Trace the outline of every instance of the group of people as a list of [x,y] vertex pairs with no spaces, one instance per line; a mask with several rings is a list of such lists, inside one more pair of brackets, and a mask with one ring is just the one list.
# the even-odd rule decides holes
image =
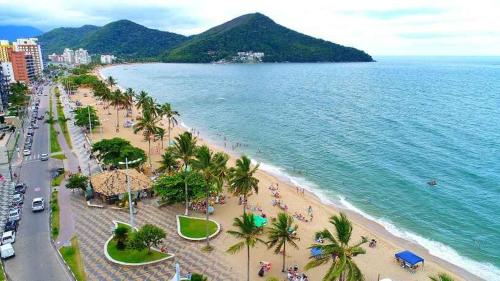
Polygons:
[[296,265],[293,267],[289,267],[287,273],[287,280],[290,281],[307,281],[309,280],[307,276],[303,273],[299,273],[298,266]]

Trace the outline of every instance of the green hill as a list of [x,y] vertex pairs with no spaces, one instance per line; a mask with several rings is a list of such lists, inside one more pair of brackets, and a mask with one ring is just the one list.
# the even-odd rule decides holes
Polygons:
[[264,52],[264,61],[269,62],[364,62],[373,61],[369,55],[362,51],[305,35],[279,25],[266,16],[259,13],[254,13],[241,16],[223,24],[215,27],[193,37],[179,46],[167,52],[162,56],[162,60],[166,62],[210,62],[222,59],[228,59],[240,52],[245,51]]
[[58,28],[45,33],[39,37],[39,41],[42,46],[45,55],[53,53],[61,53],[64,48],[83,48],[88,50],[92,54],[110,53],[122,58],[130,60],[153,60],[167,50],[187,40],[187,37],[178,34],[151,29],[127,20],[122,20],[113,22],[101,27],[87,25],[79,28]]

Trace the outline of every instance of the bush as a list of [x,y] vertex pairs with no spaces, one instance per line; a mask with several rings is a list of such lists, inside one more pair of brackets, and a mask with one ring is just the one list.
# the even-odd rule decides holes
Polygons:
[[114,231],[114,235],[113,240],[114,238],[117,242],[117,247],[120,251],[121,250],[125,249],[128,238],[128,234],[129,228],[123,225],[119,225]]
[[190,280],[193,281],[207,281],[208,279],[208,278],[201,274],[195,273],[193,273]]
[[142,227],[138,231],[133,233],[132,237],[129,241],[129,247],[135,249],[139,251],[147,248],[150,255],[152,246],[157,247],[166,236],[166,233],[160,228],[151,224],[147,224]]

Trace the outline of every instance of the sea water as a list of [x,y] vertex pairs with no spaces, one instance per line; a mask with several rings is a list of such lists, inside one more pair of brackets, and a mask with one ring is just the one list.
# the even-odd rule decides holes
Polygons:
[[[384,57],[373,63],[257,64],[144,64],[116,66],[102,70],[104,76],[112,75],[122,87],[147,91],[160,102],[169,102],[181,115],[182,122],[229,150],[246,154],[261,163],[261,167],[321,194],[325,201],[342,205],[378,222],[395,235],[419,243],[435,255],[451,262],[487,280],[500,280],[500,58],[478,58]],[[427,183],[432,179],[437,181],[434,187]]]

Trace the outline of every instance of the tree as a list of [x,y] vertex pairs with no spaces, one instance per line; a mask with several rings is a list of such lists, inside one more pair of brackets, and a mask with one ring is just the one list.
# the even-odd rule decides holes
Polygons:
[[162,200],[168,204],[180,203],[185,201],[185,190],[184,186],[185,182],[185,179],[187,179],[188,189],[188,198],[194,198],[196,199],[204,197],[204,189],[205,185],[203,177],[199,173],[192,171],[188,171],[186,176],[182,170],[182,172],[169,175],[168,174],[158,177],[153,184],[152,187],[156,194],[162,198]]
[[440,273],[436,276],[429,276],[430,280],[435,281],[454,281],[453,277],[446,273]]
[[201,274],[195,273],[193,273],[191,277],[190,281],[208,281],[208,278]]
[[236,167],[234,167],[230,170],[229,179],[229,189],[234,195],[238,196],[242,195],[244,199],[243,212],[245,212],[246,207],[246,203],[248,195],[253,191],[258,192],[258,186],[259,180],[254,177],[254,173],[258,170],[259,164],[252,168],[251,165],[251,160],[247,156],[243,155],[240,159],[237,159],[236,163]]
[[121,138],[114,138],[112,139],[105,139],[95,143],[92,146],[92,152],[97,154],[98,159],[100,159],[104,164],[109,165],[116,167],[120,164],[117,163],[124,161],[127,157],[130,161],[141,158],[141,160],[129,166],[131,167],[135,167],[139,166],[144,163],[147,159],[145,152],[142,149],[132,146],[129,141]]
[[334,227],[336,231],[335,235],[331,233],[328,229],[315,233],[316,239],[321,238],[326,242],[323,244],[313,244],[309,249],[316,248],[320,250],[320,254],[309,258],[312,260],[308,262],[305,267],[306,270],[331,262],[332,263],[322,280],[325,281],[343,281],[347,280],[352,281],[360,281],[364,280],[363,274],[353,260],[354,257],[360,254],[364,254],[367,252],[360,246],[368,241],[364,237],[362,240],[353,245],[349,245],[353,228],[352,224],[344,213],[340,213],[340,215],[335,215],[330,218],[330,222]]
[[135,94],[134,90],[131,88],[127,88],[125,92],[122,94],[124,95],[123,106],[127,111],[127,117],[129,116],[128,111],[128,109],[129,111],[134,103],[133,102],[133,101]]
[[88,185],[88,181],[89,179],[88,177],[82,174],[71,174],[73,175],[69,176],[68,180],[65,186],[66,186],[66,188],[74,190],[76,189],[80,189],[84,191],[85,191]]
[[110,88],[112,88],[117,84],[115,79],[111,76],[109,76],[106,78],[106,82]]
[[154,134],[155,139],[159,139],[161,143],[161,147],[162,149],[164,148],[163,144],[163,140],[165,135],[165,129],[161,127],[157,127],[156,129],[155,136]]
[[147,92],[144,91],[140,91],[139,94],[136,95],[136,104],[137,109],[144,109],[145,105],[148,103],[150,98]]
[[278,254],[282,253],[283,261],[282,268],[282,272],[286,271],[285,270],[286,250],[286,245],[287,243],[295,248],[299,248],[298,247],[295,241],[299,239],[296,234],[297,228],[298,230],[298,225],[294,225],[294,221],[293,217],[285,213],[279,213],[276,221],[273,223],[271,228],[269,228],[267,245],[270,248],[274,247],[274,253]]
[[119,110],[124,107],[126,99],[126,98],[123,94],[118,88],[117,90],[113,91],[110,96],[109,99],[109,106],[114,106],[114,107],[116,111],[116,117],[117,121],[116,126],[116,132],[119,132]]
[[145,110],[142,117],[137,118],[137,122],[134,126],[134,133],[136,133],[142,130],[144,138],[148,141],[148,149],[149,163],[152,168],[151,157],[151,139],[157,132],[159,127],[157,126],[158,120],[158,119],[153,116],[149,111]]
[[168,146],[170,146],[171,138],[171,130],[172,126],[176,126],[178,122],[176,118],[176,116],[181,116],[178,112],[173,110],[170,103],[165,103],[161,105],[159,110],[160,114],[162,117],[166,117],[168,122]]
[[132,239],[130,239],[129,244],[130,247],[140,251],[144,249],[148,249],[148,254],[152,253],[151,252],[151,247],[155,246],[154,247],[158,248],[158,246],[166,236],[166,234],[164,230],[154,225],[150,224],[145,224],[147,225],[142,226],[138,231],[133,234]]
[[100,125],[100,122],[95,108],[91,106],[89,106],[85,107],[77,108],[74,113],[75,125],[89,129],[89,118],[90,120],[90,125],[94,128]]
[[237,230],[229,230],[226,232],[241,241],[231,246],[227,251],[229,254],[234,254],[242,250],[246,245],[247,251],[247,281],[251,280],[250,279],[250,248],[254,248],[257,243],[261,243],[266,244],[263,240],[259,238],[261,231],[262,230],[255,225],[252,213],[243,213],[243,216],[234,219],[233,226],[237,228]]
[[123,225],[119,225],[114,231],[114,235],[113,239],[116,240],[118,249],[121,250],[125,249],[127,240],[128,240],[128,234],[129,228]]
[[162,156],[162,160],[158,161],[160,164],[159,170],[160,172],[164,172],[168,174],[172,174],[173,172],[178,170],[179,166],[179,163],[178,163],[173,151],[171,148],[167,148]]
[[[175,143],[173,149],[173,151],[177,158],[180,159],[184,166],[184,172],[187,172],[188,166],[194,157],[196,152],[196,142],[197,140],[195,136],[194,138],[190,132],[185,132],[175,138]],[[188,215],[189,211],[188,191],[187,178],[185,178],[185,215]],[[188,173],[183,173],[186,175]]]

